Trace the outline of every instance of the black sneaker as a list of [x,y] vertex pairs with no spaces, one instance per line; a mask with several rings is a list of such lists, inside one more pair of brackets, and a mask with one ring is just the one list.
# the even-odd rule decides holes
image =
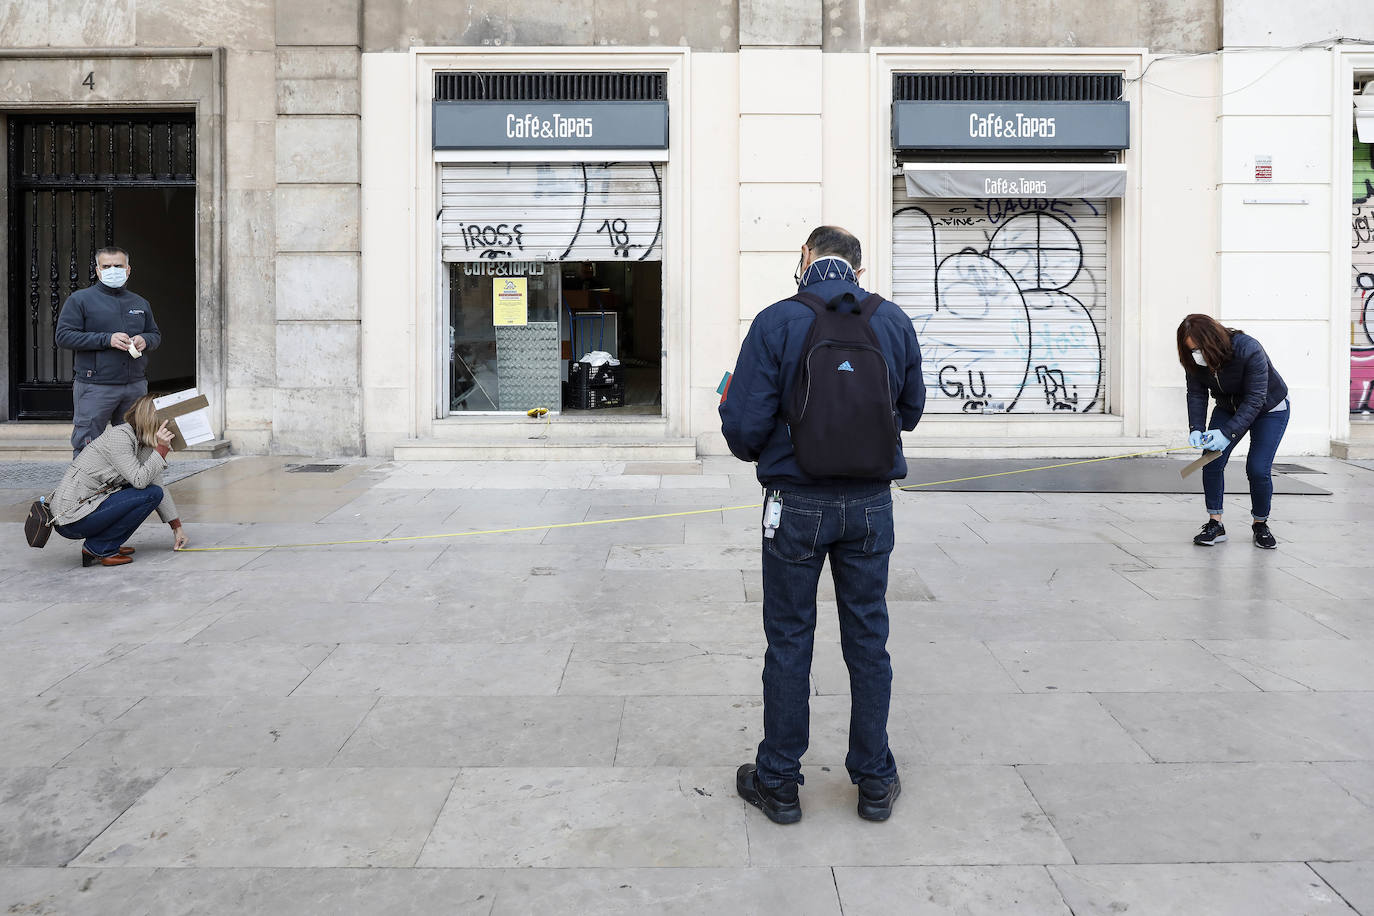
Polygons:
[[1254,542],[1257,547],[1264,549],[1275,549],[1278,543],[1272,534],[1266,522],[1254,522],[1252,527]]
[[797,784],[786,784],[775,789],[770,789],[758,781],[756,764],[742,764],[737,771],[737,793],[747,802],[759,808],[772,822],[780,824],[792,824],[800,821],[802,816]]
[[1194,545],[1209,546],[1228,540],[1224,526],[1219,520],[1209,518],[1207,522],[1193,539]]
[[858,787],[858,813],[861,818],[871,821],[885,821],[891,816],[894,804],[901,792],[900,779],[894,775],[893,782],[885,783],[877,779],[869,779],[861,780]]

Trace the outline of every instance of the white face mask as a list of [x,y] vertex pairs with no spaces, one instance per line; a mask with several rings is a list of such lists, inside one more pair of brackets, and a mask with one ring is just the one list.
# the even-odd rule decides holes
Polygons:
[[1200,349],[1194,349],[1190,352],[1195,363],[1200,366],[1205,368],[1207,365],[1206,361]]
[[116,266],[110,266],[99,269],[99,275],[100,279],[103,284],[109,287],[117,289],[122,287],[127,282],[128,274],[127,268]]

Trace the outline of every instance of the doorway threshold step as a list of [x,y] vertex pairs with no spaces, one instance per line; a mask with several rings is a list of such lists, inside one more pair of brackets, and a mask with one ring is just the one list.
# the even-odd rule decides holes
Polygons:
[[560,461],[606,460],[617,461],[691,461],[697,458],[696,441],[689,438],[664,438],[658,437],[630,438],[625,436],[581,437],[574,439],[534,439],[526,435],[518,437],[485,437],[468,441],[460,441],[450,438],[409,440],[396,444],[393,449],[393,460]]
[[[24,438],[7,436],[0,436],[0,460],[20,460],[71,461],[72,449],[70,442],[70,428],[67,433],[64,437],[49,436]],[[174,454],[181,457],[198,459],[230,457],[233,443],[226,439],[217,439],[190,447]]]

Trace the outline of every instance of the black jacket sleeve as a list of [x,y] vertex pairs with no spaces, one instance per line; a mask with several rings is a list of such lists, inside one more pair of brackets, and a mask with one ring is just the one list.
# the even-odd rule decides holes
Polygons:
[[920,345],[911,322],[908,320],[900,323],[903,327],[903,337],[907,345],[905,375],[897,405],[902,421],[902,430],[909,431],[914,430],[923,413],[926,400],[926,390],[923,375]]
[[62,308],[55,331],[55,341],[59,347],[72,350],[102,350],[110,346],[111,334],[107,332],[91,331],[85,330],[86,316],[82,300],[78,295],[74,294],[67,299]]
[[761,321],[756,319],[743,342],[725,399],[719,406],[723,434],[732,453],[739,459],[750,462],[758,461],[778,421],[782,386],[780,354],[768,335],[778,333],[775,328],[766,333]]
[[1187,388],[1187,402],[1189,425],[1190,431],[1205,431],[1209,393],[1200,372],[1185,369]]
[[1239,404],[1232,419],[1223,427],[1222,431],[1230,441],[1234,441],[1251,427],[1263,409],[1268,396],[1269,370],[1269,361],[1263,348],[1256,342],[1252,349],[1244,358],[1242,378],[1242,391]]

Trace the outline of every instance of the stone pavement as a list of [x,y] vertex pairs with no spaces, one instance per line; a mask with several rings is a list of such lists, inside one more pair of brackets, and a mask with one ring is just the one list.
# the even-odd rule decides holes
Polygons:
[[[848,698],[832,603],[822,607],[802,824],[778,828],[734,796],[733,771],[759,740],[761,637],[757,515],[753,510],[453,539],[172,555],[167,529],[149,524],[136,536],[137,563],[122,569],[80,569],[76,545],[57,538],[41,553],[22,546],[18,524],[27,494],[6,491],[0,508],[11,547],[0,582],[0,912],[18,914],[488,914],[567,913],[816,914],[1374,914],[1374,575],[1374,471],[1333,460],[1302,458],[1334,496],[1278,496],[1273,553],[1250,545],[1243,500],[1232,497],[1234,540],[1211,550],[1189,543],[1204,514],[1198,496],[1001,493],[899,493],[891,594],[895,691],[890,732],[906,790],[890,823],[860,822],[843,765]],[[600,519],[750,503],[759,497],[748,468],[727,458],[677,465],[351,462],[332,474],[286,474],[281,459],[239,458],[172,486],[194,545],[240,545],[412,535]]]

